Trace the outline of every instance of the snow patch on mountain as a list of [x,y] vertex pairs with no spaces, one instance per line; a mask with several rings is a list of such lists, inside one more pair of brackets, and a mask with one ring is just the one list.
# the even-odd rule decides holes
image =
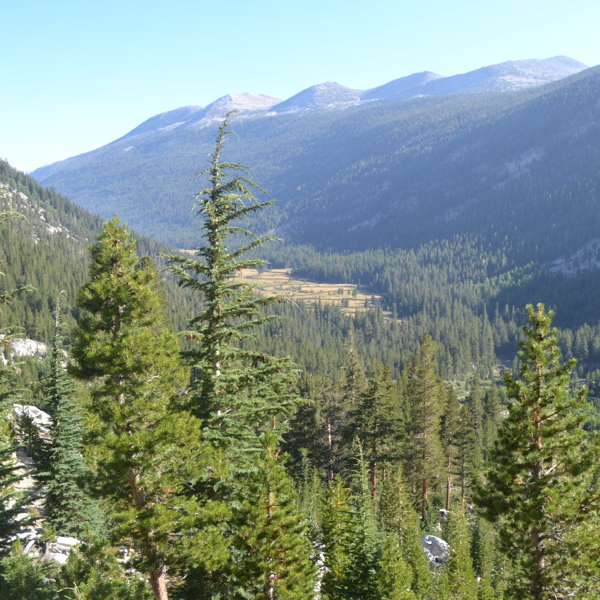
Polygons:
[[369,89],[361,93],[361,100],[366,101],[373,101],[377,100],[382,101],[393,101],[401,96],[410,96],[414,97],[420,95],[423,87],[435,80],[443,78],[443,76],[432,72],[427,71],[425,72],[417,73],[394,80],[381,86]]
[[513,160],[505,164],[502,170],[502,173],[507,175],[512,178],[522,174],[528,172],[528,168],[531,164],[540,160],[543,156],[543,152],[541,148],[533,148],[522,154]]
[[[577,73],[587,68],[584,64],[567,57],[559,56],[546,59],[536,59],[509,61],[485,67],[462,74],[435,79],[420,88],[420,94],[426,96],[441,95],[459,93],[473,93],[517,91],[523,89],[542,85]],[[397,94],[396,99],[406,99],[406,95]]]
[[346,87],[336,82],[327,82],[307,88],[295,95],[274,107],[273,112],[278,114],[283,113],[295,112],[312,109],[318,109],[335,108],[343,106],[355,105],[360,103],[362,91]]
[[587,243],[577,251],[569,256],[557,258],[550,267],[550,271],[554,273],[561,274],[567,277],[573,277],[582,272],[594,269],[600,268],[600,238],[595,238]]

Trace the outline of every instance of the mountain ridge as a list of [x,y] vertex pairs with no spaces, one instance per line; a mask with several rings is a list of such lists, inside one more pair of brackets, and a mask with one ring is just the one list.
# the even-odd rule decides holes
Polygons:
[[[205,106],[184,106],[152,116],[133,129],[107,145],[136,136],[182,126],[207,126],[215,119],[223,119],[226,113],[233,110],[246,115],[253,113],[259,117],[290,112],[336,108],[370,102],[395,102],[425,96],[496,91],[514,91],[555,81],[584,70],[587,66],[569,57],[558,56],[545,59],[529,59],[505,62],[483,67],[461,74],[445,76],[428,71],[410,74],[366,90],[353,89],[336,82],[325,82],[308,87],[286,99],[282,100],[263,94],[247,92],[222,96]],[[34,172],[49,169],[59,162],[37,168]],[[70,157],[60,164],[78,157]]]

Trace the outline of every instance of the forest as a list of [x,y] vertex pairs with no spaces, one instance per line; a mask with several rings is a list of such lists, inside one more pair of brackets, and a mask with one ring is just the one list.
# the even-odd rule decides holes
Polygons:
[[[173,600],[470,600],[596,598],[600,595],[598,386],[600,359],[600,325],[592,325],[594,313],[576,315],[575,291],[593,294],[594,275],[581,287],[552,285],[552,274],[531,265],[506,271],[505,250],[468,235],[410,250],[369,250],[347,255],[282,244],[249,230],[253,216],[270,206],[244,166],[222,158],[231,131],[227,118],[220,128],[205,176],[208,187],[196,195],[199,233],[194,257],[133,234],[117,217],[104,223],[0,163],[10,203],[3,203],[0,314],[4,359],[0,365],[0,588],[0,599]],[[239,270],[280,264],[284,255],[295,273],[325,281],[351,281],[380,293],[392,320],[379,309],[346,316],[337,308],[321,304],[295,305],[282,296],[260,294],[236,276]],[[47,342],[49,349],[42,364],[10,354],[11,340],[26,335]],[[63,564],[44,559],[44,549],[66,537],[79,540]],[[566,314],[559,330],[552,325],[554,313],[533,296],[553,289],[558,321],[563,299]],[[14,459],[19,452],[31,458],[32,490],[19,492],[24,473]],[[33,405],[51,416],[47,429],[36,427],[27,411],[14,408]],[[29,552],[26,527],[39,528],[41,553]],[[74,224],[67,236],[56,236],[55,220]]]

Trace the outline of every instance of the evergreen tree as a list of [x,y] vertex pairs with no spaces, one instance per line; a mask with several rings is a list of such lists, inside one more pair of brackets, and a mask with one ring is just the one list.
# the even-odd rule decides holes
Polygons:
[[453,476],[456,472],[459,464],[459,449],[461,442],[460,438],[461,424],[461,406],[457,396],[454,390],[451,388],[447,390],[446,399],[442,421],[441,436],[446,458],[446,483],[445,506],[446,511],[450,510],[452,498],[452,490]]
[[332,481],[336,474],[340,474],[348,452],[343,435],[343,426],[346,421],[346,412],[339,386],[328,374],[314,373],[304,373],[299,388],[300,395],[303,400],[290,423],[290,429],[285,438],[285,448],[293,457],[292,467],[296,476],[303,461],[302,455],[305,451],[307,459],[327,475],[327,480]]
[[396,534],[389,534],[386,538],[381,563],[380,587],[382,600],[418,600],[412,588],[414,576],[409,564],[407,563],[401,543]]
[[62,292],[56,306],[54,339],[48,357],[49,372],[43,383],[44,397],[52,418],[52,424],[50,428],[50,440],[45,445],[43,456],[44,460],[36,460],[36,468],[45,491],[45,521],[59,534],[81,538],[85,533],[97,532],[102,525],[102,519],[99,508],[90,495],[91,472],[85,462],[83,455],[83,437],[82,414],[74,383],[67,373],[62,331],[61,312]]
[[[232,556],[224,569],[210,574],[198,571],[185,582],[189,593],[204,599],[212,594],[235,595],[236,591],[236,575],[249,558],[242,549],[245,545],[238,538],[248,525],[239,507],[258,502],[246,482],[258,473],[263,431],[270,429],[279,437],[286,431],[289,418],[299,402],[294,385],[295,373],[290,360],[277,358],[250,348],[249,343],[259,327],[268,323],[272,317],[264,315],[264,309],[270,305],[281,302],[280,298],[257,294],[253,287],[239,280],[238,271],[264,266],[263,260],[247,258],[246,254],[262,245],[268,238],[257,237],[239,223],[271,203],[258,201],[253,192],[261,189],[247,177],[247,168],[242,165],[222,161],[221,156],[226,139],[231,134],[228,115],[219,129],[210,166],[198,175],[208,175],[210,186],[197,194],[198,213],[203,219],[205,245],[196,248],[197,259],[180,256],[170,256],[171,268],[182,286],[190,288],[204,298],[204,310],[191,320],[186,336],[198,345],[186,353],[192,372],[188,406],[192,413],[202,421],[203,436],[224,455],[228,468],[228,478],[195,490],[200,500],[208,498],[224,502],[235,515],[227,530]],[[234,250],[228,247],[250,237],[250,242]],[[270,542],[275,547],[286,542],[273,538]],[[282,533],[273,528],[270,533],[276,537]],[[248,519],[255,511],[247,511]]]
[[289,600],[303,600],[310,597],[314,590],[316,574],[311,558],[312,546],[307,535],[307,523],[298,510],[292,483],[278,454],[275,436],[269,431],[264,438],[264,455],[258,464],[258,470],[253,483],[248,481],[248,485],[256,488],[255,497],[246,499],[242,508],[244,515],[241,534],[236,539],[243,542],[242,552],[244,559],[237,567],[237,587],[244,590],[245,598]]
[[51,569],[33,558],[24,554],[22,543],[18,541],[13,544],[10,554],[4,557],[0,563],[0,599],[5,600],[53,600],[56,596],[50,582]]
[[[434,592],[433,581],[430,566],[422,545],[422,534],[419,519],[411,501],[400,468],[391,469],[383,484],[379,506],[379,514],[382,530],[386,536],[395,536],[404,554],[404,559],[411,569],[410,588],[417,600],[426,600],[432,597]],[[403,581],[395,582],[388,581],[386,589],[395,589],[403,585]]]
[[446,598],[458,600],[477,600],[478,587],[471,556],[471,543],[467,519],[463,509],[451,510],[444,528],[444,538],[450,545],[452,549],[451,557],[444,567],[448,581],[448,586],[450,593]]
[[352,509],[350,492],[339,475],[333,482],[329,482],[328,489],[324,502],[322,522],[324,567],[320,590],[322,597],[327,600],[347,600],[347,578],[350,562],[350,547],[353,533],[352,526]]
[[467,490],[473,477],[478,473],[476,467],[479,463],[480,465],[478,443],[475,425],[472,412],[467,404],[462,404],[459,418],[459,427],[457,439],[458,445],[457,467],[460,480],[460,491],[461,503],[464,507],[466,500]]
[[[91,410],[97,416],[92,433],[102,493],[113,509],[120,543],[133,545],[138,554],[138,568],[147,572],[155,596],[160,600],[168,598],[166,574],[168,566],[174,571],[181,561],[218,563],[226,558],[219,531],[219,520],[225,515],[218,502],[203,506],[185,491],[208,472],[220,469],[207,444],[202,441],[199,423],[183,409],[176,392],[183,387],[182,371],[179,365],[179,344],[165,323],[163,299],[160,294],[161,286],[150,259],[138,259],[135,242],[126,226],[120,226],[117,217],[106,223],[97,243],[91,250],[90,280],[78,294],[78,303],[83,312],[75,336],[73,373],[80,378],[93,382]],[[210,543],[210,552],[204,547]]]
[[529,325],[524,328],[525,338],[519,354],[521,364],[520,379],[516,380],[508,373],[505,378],[508,394],[513,401],[509,408],[509,414],[502,424],[497,444],[492,453],[486,482],[478,488],[476,501],[485,517],[497,522],[501,547],[511,564],[509,597],[538,600],[572,597],[590,597],[598,593],[598,540],[594,510],[598,502],[597,473],[599,458],[598,444],[583,430],[585,406],[585,389],[573,394],[569,389],[570,376],[575,364],[574,360],[561,364],[556,330],[551,327],[552,312],[546,313],[543,304],[527,307]]
[[349,557],[348,570],[346,574],[346,600],[380,600],[379,575],[382,546],[382,540],[377,526],[376,507],[370,480],[371,470],[359,444],[359,456],[358,469],[355,476],[357,491],[354,497],[354,504],[351,523],[352,532],[348,551]]
[[[244,460],[252,463],[253,458],[244,454],[260,454],[260,436],[266,427],[276,423],[276,431],[283,434],[286,419],[290,416],[297,402],[292,383],[293,372],[290,360],[276,358],[243,346],[243,342],[252,336],[256,329],[271,319],[263,313],[265,307],[282,300],[277,297],[257,294],[253,287],[237,278],[239,270],[262,267],[266,261],[247,258],[247,253],[256,249],[270,238],[258,237],[240,226],[240,222],[273,202],[259,202],[252,191],[261,189],[247,177],[248,169],[243,165],[221,161],[221,156],[225,141],[231,133],[228,115],[219,130],[210,166],[198,174],[208,176],[210,186],[197,194],[198,213],[201,217],[206,244],[195,249],[198,259],[180,256],[170,256],[171,268],[183,286],[191,288],[205,297],[205,310],[190,321],[191,329],[186,332],[188,338],[198,342],[197,348],[186,353],[193,372],[190,403],[195,415],[201,418],[206,437],[235,457],[234,464],[240,465]],[[252,238],[250,242],[234,250],[229,248],[234,242],[234,233],[237,239]]]
[[385,475],[385,463],[392,463],[400,460],[402,453],[402,445],[405,431],[402,410],[402,405],[395,393],[396,387],[391,377],[391,370],[383,365],[375,363],[365,389],[360,396],[358,405],[349,416],[349,422],[347,428],[353,435],[347,434],[347,438],[359,439],[370,474],[370,484],[374,497],[377,497],[379,474]]
[[154,595],[148,583],[136,576],[128,576],[119,562],[117,550],[109,545],[108,541],[103,538],[96,538],[71,551],[67,561],[56,577],[56,587],[59,600],[151,600]]
[[501,589],[498,579],[503,570],[497,568],[493,529],[491,524],[479,515],[475,515],[472,540],[472,550],[473,566],[479,581],[478,600],[494,600],[495,596],[494,584]]
[[497,385],[492,385],[491,389],[486,393],[484,405],[483,438],[483,458],[487,462],[497,437],[497,433],[502,421],[502,403],[499,391]]
[[443,454],[440,438],[441,420],[443,408],[443,387],[436,371],[437,367],[434,359],[435,345],[431,337],[427,334],[422,338],[418,353],[408,369],[407,396],[409,407],[409,415],[407,429],[407,453],[406,470],[407,478],[419,500],[422,518],[426,516],[431,488],[440,481],[443,471]]

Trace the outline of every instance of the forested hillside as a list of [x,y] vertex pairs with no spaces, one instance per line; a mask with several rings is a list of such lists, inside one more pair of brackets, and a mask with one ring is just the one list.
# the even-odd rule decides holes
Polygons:
[[[2,293],[1,330],[7,351],[18,328],[49,343],[51,351],[35,376],[6,351],[0,375],[0,593],[0,599],[174,600],[473,600],[595,598],[600,593],[598,483],[600,413],[595,389],[600,371],[600,325],[591,298],[598,278],[592,227],[564,235],[552,250],[550,233],[543,248],[517,243],[528,221],[540,241],[542,233],[519,213],[517,237],[469,229],[452,231],[442,238],[423,236],[411,247],[377,247],[344,251],[268,240],[252,233],[269,222],[270,200],[238,164],[227,162],[236,140],[225,118],[200,184],[207,187],[197,195],[194,254],[180,253],[135,235],[115,217],[105,223],[2,163],[0,172]],[[337,306],[291,304],[283,297],[259,294],[237,276],[240,269],[266,268],[263,258],[324,282],[351,281],[379,293],[392,318],[377,309],[346,316]],[[596,83],[589,72],[545,90],[512,96],[510,115],[549,95]],[[45,560],[51,548],[74,536],[73,547],[59,564]],[[586,186],[579,207],[597,208],[592,186]],[[31,408],[49,413],[42,428],[29,416]],[[557,309],[560,332],[552,327],[553,314],[541,301]],[[290,230],[301,231],[301,219]]]
[[[578,250],[582,244],[596,237],[599,150],[596,141],[600,124],[596,99],[600,91],[600,70],[593,68],[551,84],[518,92],[446,95],[382,104],[351,106],[241,119],[235,126],[238,136],[231,144],[231,159],[251,165],[253,174],[279,203],[260,216],[263,230],[271,228],[288,241],[347,251],[386,247],[410,249],[435,240],[451,239],[456,235],[482,234],[494,251],[508,244],[509,258],[520,265],[532,260],[548,262]],[[196,237],[190,221],[190,199],[202,183],[192,178],[210,148],[217,124],[213,121],[139,131],[92,152],[33,172],[37,180],[56,188],[81,205],[108,218],[117,211],[137,229],[180,247],[193,247]]]

